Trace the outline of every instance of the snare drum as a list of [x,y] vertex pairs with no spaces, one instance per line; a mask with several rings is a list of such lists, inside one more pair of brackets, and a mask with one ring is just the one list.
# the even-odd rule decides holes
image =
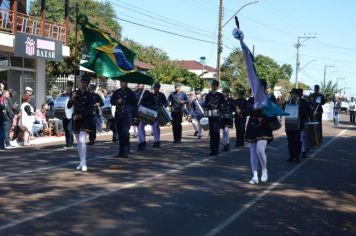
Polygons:
[[143,121],[149,124],[153,124],[157,119],[158,112],[154,110],[148,108],[141,105],[140,105],[138,109],[138,118]]
[[160,106],[162,107],[159,107],[158,112],[157,119],[161,127],[162,126],[163,126],[169,123],[170,122],[172,122],[172,118],[170,113],[167,108],[163,107],[165,106]]
[[101,108],[103,109],[102,113],[104,118],[107,119],[113,119],[115,116],[116,106],[112,106],[110,102],[111,97],[109,96],[105,98],[104,102],[104,106]]
[[200,119],[199,122],[199,123],[203,129],[204,130],[206,131],[209,130],[209,121],[207,117],[204,117]]
[[68,110],[67,105],[68,103],[70,98],[68,97],[57,97],[54,102],[54,113],[55,117],[61,120],[65,119],[72,119],[73,111],[73,106],[69,109]]
[[217,109],[212,109],[210,110],[204,110],[204,115],[205,117],[209,117],[213,118],[215,117],[219,117],[221,116],[221,112]]
[[305,132],[306,136],[307,146],[312,148],[316,147],[320,145],[320,140],[321,138],[319,134],[320,134],[320,123],[318,122],[306,122],[305,125]]

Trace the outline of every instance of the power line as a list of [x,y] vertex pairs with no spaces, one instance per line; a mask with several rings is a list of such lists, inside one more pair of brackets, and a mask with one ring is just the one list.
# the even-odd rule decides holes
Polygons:
[[[113,2],[111,1],[112,4],[117,6],[122,7],[130,11],[132,11],[146,16],[163,22],[181,27],[186,27],[210,34],[213,32],[205,30],[198,27],[193,26],[176,20],[160,15],[151,11],[145,10],[147,9],[140,8],[134,5],[120,1],[121,0],[117,0],[123,4],[128,5],[126,6],[120,5],[119,3]],[[142,13],[142,12],[146,12],[147,13]],[[145,14],[148,13],[150,14]]]
[[176,33],[165,30],[164,30],[157,28],[145,25],[135,22],[128,20],[122,18],[116,17],[116,19],[129,23],[140,26],[142,27],[151,29],[157,31],[173,35],[185,38],[190,39],[207,43],[216,44],[216,42],[200,39],[193,37]]

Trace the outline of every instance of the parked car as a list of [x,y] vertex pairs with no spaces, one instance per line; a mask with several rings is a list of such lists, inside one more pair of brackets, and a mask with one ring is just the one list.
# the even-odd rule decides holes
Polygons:
[[347,101],[346,100],[342,100],[341,103],[341,111],[347,112],[349,108],[349,105]]

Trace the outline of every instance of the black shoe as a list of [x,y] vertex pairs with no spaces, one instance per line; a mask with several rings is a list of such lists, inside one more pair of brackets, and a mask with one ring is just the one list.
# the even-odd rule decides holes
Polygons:
[[197,136],[198,135],[198,131],[195,131],[194,135],[192,136]]
[[86,144],[88,145],[94,145],[96,143],[93,141],[91,141]]
[[224,151],[229,151],[230,147],[229,149],[229,144],[225,144],[227,145],[224,145],[223,151],[226,152]]
[[215,156],[219,155],[219,152],[215,151],[213,151],[208,154],[211,156]]
[[198,135],[198,139],[201,139],[203,137],[200,135]]
[[176,140],[173,142],[177,144],[181,143],[181,140]]
[[139,143],[138,146],[137,150],[145,150],[145,148],[143,144],[144,143]]
[[294,159],[290,157],[287,161],[289,162],[293,162],[294,160]]
[[307,158],[307,153],[306,152],[302,152],[302,157],[303,159]]
[[159,148],[160,146],[160,142],[154,142],[153,147],[155,148]]
[[122,155],[124,154],[120,153],[116,155],[116,157],[121,158],[124,156]]

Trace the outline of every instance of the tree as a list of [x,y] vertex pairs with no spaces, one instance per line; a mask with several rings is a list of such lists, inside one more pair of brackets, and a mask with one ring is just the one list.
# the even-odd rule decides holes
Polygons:
[[[115,16],[115,12],[110,2],[100,2],[93,0],[83,0],[78,2],[79,12],[80,13],[87,15],[91,23],[98,26],[101,29],[111,34],[115,38],[120,39],[121,35],[121,26],[114,20]],[[77,55],[76,59],[74,54],[75,40],[75,1],[70,1],[70,6],[68,36],[68,44],[71,53],[69,57],[64,58],[63,62],[46,62],[46,73],[49,78],[57,76],[61,74],[73,74],[74,70],[74,65],[76,65],[80,62],[81,51],[83,47],[83,38],[79,29],[78,34]],[[46,19],[47,19],[53,22],[64,23],[64,1],[52,0],[46,0]],[[40,0],[34,0],[30,2],[29,9],[30,16],[40,16]]]
[[266,79],[271,87],[273,88],[279,79],[281,79],[289,81],[290,78],[292,73],[292,69],[291,65],[287,64],[284,64],[281,66],[271,58],[267,56],[262,55],[258,55],[255,59],[255,65],[257,73],[260,79]]
[[158,82],[163,83],[170,84],[178,82],[191,87],[195,89],[202,89],[204,84],[203,80],[200,79],[196,74],[192,73],[185,69],[180,67],[178,64],[172,61],[165,61],[156,65],[155,68],[152,69],[147,73],[151,76],[157,80]]
[[226,82],[226,83],[230,88],[235,95],[236,91],[240,88],[247,90],[249,88],[245,66],[243,55],[241,49],[238,48],[233,51],[225,61],[221,67],[221,80]]
[[338,93],[342,91],[342,89],[337,89],[337,83],[333,83],[332,79],[331,81],[330,79],[326,84],[325,88],[323,82],[321,84],[321,88],[324,88],[326,89],[322,89],[322,93],[324,94],[326,101],[332,101],[334,98],[336,93]]
[[167,54],[164,50],[157,48],[151,45],[152,46],[145,46],[133,40],[125,38],[123,42],[130,48],[136,52],[137,54],[137,59],[146,63],[152,64],[153,65],[157,65],[165,61],[166,61],[170,60]]

